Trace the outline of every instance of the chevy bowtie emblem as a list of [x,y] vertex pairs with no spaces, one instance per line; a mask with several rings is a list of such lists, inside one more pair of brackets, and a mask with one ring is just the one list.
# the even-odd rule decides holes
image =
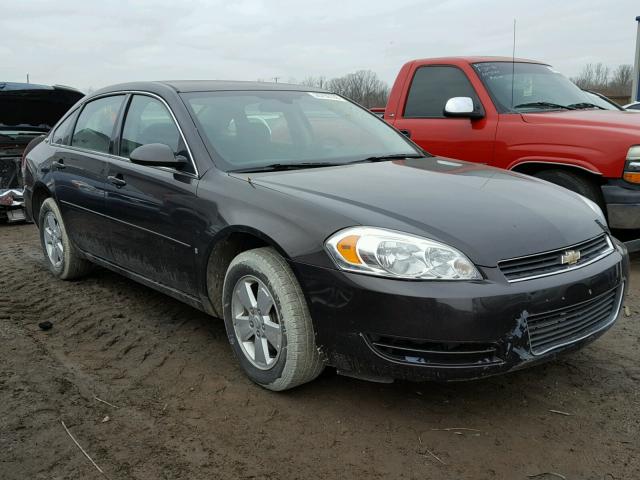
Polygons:
[[565,251],[565,253],[561,255],[561,264],[566,264],[571,265],[575,264],[580,260],[581,256],[581,252],[577,250],[567,250],[569,251]]

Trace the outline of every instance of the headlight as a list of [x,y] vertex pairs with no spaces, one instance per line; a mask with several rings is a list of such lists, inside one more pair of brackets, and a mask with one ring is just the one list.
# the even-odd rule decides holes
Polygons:
[[580,195],[581,199],[592,209],[603,223],[603,224],[607,224],[606,219],[604,214],[602,210],[599,205],[588,198],[582,195]]
[[623,174],[623,179],[631,183],[640,184],[640,146],[633,146],[629,148],[626,159],[625,168]]
[[325,245],[327,250],[339,268],[349,271],[394,278],[414,279],[470,280],[482,278],[475,266],[466,256],[454,248],[433,240],[395,231],[370,227],[352,227],[340,231],[328,238]]

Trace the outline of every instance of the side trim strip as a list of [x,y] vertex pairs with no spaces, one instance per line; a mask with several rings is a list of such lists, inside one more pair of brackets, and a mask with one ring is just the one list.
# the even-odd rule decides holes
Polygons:
[[81,210],[115,221],[138,229],[166,239],[172,241],[188,248],[191,248],[191,245],[170,237],[154,231],[119,219],[78,205],[67,201],[61,200],[60,202],[74,208]]

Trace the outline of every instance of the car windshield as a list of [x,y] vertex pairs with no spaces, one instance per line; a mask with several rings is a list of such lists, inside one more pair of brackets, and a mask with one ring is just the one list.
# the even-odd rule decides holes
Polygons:
[[183,93],[184,98],[206,139],[215,152],[223,170],[242,170],[279,167],[301,168],[314,166],[335,165],[384,157],[422,156],[423,152],[419,151],[408,141],[391,127],[364,109],[337,95],[328,93],[297,91],[266,91],[224,91]]
[[474,68],[497,104],[502,111],[530,112],[584,109],[600,109],[593,96],[582,90],[565,77],[548,65],[518,62],[485,62],[474,64]]

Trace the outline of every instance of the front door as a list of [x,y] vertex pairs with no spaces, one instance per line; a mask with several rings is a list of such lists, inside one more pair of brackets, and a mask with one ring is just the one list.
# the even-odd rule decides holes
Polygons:
[[170,146],[176,155],[189,156],[184,140],[165,104],[157,98],[141,94],[132,95],[123,121],[118,158],[110,162],[107,174],[106,195],[107,214],[110,218],[110,255],[116,264],[148,279],[187,294],[197,293],[194,240],[199,222],[194,217],[194,204],[198,180],[193,167],[189,166],[180,171],[167,168],[135,164],[129,161],[129,155],[136,147],[151,143],[162,143]]
[[471,97],[476,104],[481,102],[465,73],[459,67],[434,65],[419,67],[415,72],[410,86],[405,94],[406,104],[399,108],[393,125],[407,135],[425,150],[435,155],[482,163],[490,163],[493,159],[494,144],[498,118],[493,109],[484,108],[486,117],[480,119],[454,118],[444,116],[444,108],[448,99],[455,97]]

